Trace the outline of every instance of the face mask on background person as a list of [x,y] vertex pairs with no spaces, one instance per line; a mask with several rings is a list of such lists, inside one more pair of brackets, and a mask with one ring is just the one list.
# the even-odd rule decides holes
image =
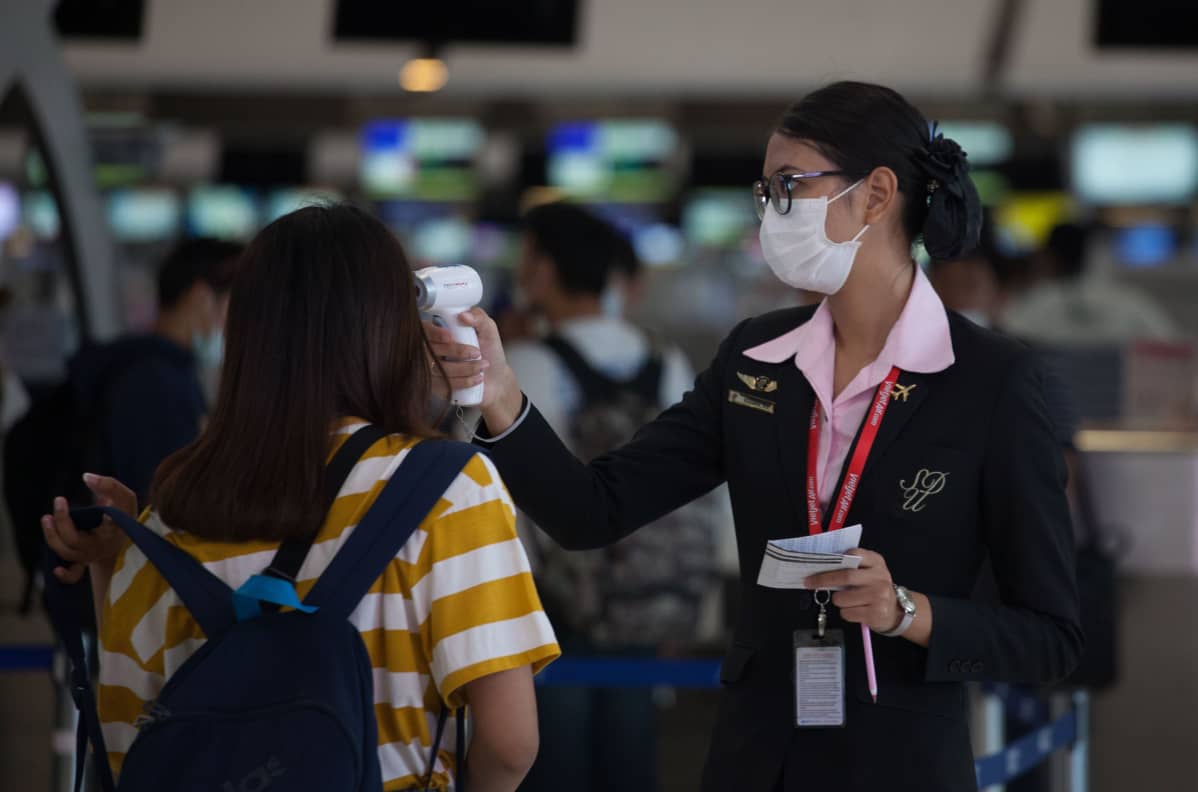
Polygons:
[[618,319],[623,317],[625,309],[625,301],[623,288],[617,285],[610,285],[605,288],[600,297],[601,309],[602,315],[608,318],[613,318]]
[[866,225],[850,240],[836,244],[826,237],[827,206],[859,186],[858,181],[830,199],[826,196],[806,199],[792,199],[790,209],[785,215],[779,215],[771,202],[767,207],[760,231],[760,240],[765,260],[777,277],[789,286],[826,295],[833,295],[842,288],[848,276],[862,236],[870,225]]
[[193,351],[201,367],[212,369],[219,368],[223,361],[224,349],[223,331],[219,328],[205,333],[194,333],[192,344]]

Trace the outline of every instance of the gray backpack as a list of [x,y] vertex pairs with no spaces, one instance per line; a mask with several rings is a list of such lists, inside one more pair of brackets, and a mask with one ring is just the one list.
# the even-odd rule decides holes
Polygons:
[[[574,632],[601,648],[631,648],[693,642],[698,624],[701,601],[715,582],[715,538],[719,511],[707,497],[688,504],[609,547],[594,551],[566,552],[550,540],[542,543],[543,570],[537,581],[549,616],[558,629]],[[659,393],[664,369],[663,358],[655,349],[641,369],[629,381],[617,381],[592,368],[575,348],[560,337],[551,337],[544,342],[573,376],[582,393],[582,406],[571,418],[570,441],[576,453],[587,462],[630,441],[637,430],[660,414]]]

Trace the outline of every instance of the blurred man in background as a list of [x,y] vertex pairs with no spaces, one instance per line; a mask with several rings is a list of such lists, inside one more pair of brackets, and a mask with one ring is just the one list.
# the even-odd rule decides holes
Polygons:
[[[520,260],[517,275],[517,301],[548,336],[568,343],[591,366],[614,380],[630,381],[656,353],[662,367],[659,394],[661,404],[673,404],[691,386],[695,372],[683,354],[675,348],[656,349],[648,334],[624,318],[623,304],[638,267],[630,244],[611,226],[582,207],[566,203],[550,203],[533,208],[525,215]],[[560,355],[539,339],[512,346],[509,355],[529,396],[553,427],[569,435],[569,420],[583,398]]]
[[1002,326],[1013,334],[1030,341],[1054,344],[1084,344],[1119,343],[1136,340],[1177,338],[1180,331],[1164,310],[1149,297],[1133,287],[1095,273],[1089,265],[1094,231],[1089,225],[1062,224],[1053,228],[1044,247],[1039,254],[1042,260],[1039,269],[1047,274],[1047,279],[1035,285],[1002,312]]
[[977,324],[986,327],[993,327],[1002,310],[1005,296],[1000,279],[1003,258],[997,248],[992,220],[988,215],[983,223],[978,247],[955,260],[931,260],[928,273],[932,284],[946,307],[956,311]]
[[[632,246],[611,226],[581,207],[562,202],[538,206],[526,214],[518,279],[521,300],[548,335],[509,346],[508,359],[529,398],[579,455],[588,460],[628,441],[636,429],[684,394],[693,381],[693,371],[680,350],[662,346],[623,316],[625,304],[634,298],[639,267]],[[715,550],[717,523],[725,514],[710,497],[682,509],[612,547],[589,552],[565,552],[548,537],[525,525],[525,535],[544,603],[566,655],[654,656],[696,639],[704,597],[716,588]],[[651,688],[596,689],[550,687],[537,689],[542,749],[522,791],[561,790],[657,789],[655,704]]]
[[80,354],[71,364],[71,377],[80,401],[93,404],[93,443],[89,471],[117,478],[131,488],[144,504],[156,469],[166,456],[190,443],[200,431],[208,406],[201,375],[220,366],[223,350],[223,330],[234,263],[242,248],[239,244],[202,238],[182,241],[167,255],[159,270],[157,283],[159,311],[152,333],[132,335]]
[[640,260],[631,242],[623,234],[613,233],[613,252],[607,284],[601,296],[601,305],[604,316],[620,319],[624,319],[636,313],[645,295],[644,271]]

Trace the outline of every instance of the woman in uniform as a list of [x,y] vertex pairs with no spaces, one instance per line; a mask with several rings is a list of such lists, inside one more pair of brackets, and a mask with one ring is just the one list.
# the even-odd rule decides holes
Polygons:
[[[955,792],[975,788],[964,682],[980,681],[1040,684],[1064,677],[1074,665],[1082,647],[1063,463],[1041,394],[1041,375],[1030,351],[945,309],[910,253],[920,239],[934,258],[954,258],[976,243],[982,214],[963,151],[893,89],[843,81],[813,92],[787,109],[767,145],[761,177],[754,185],[765,261],[787,287],[826,295],[818,306],[788,309],[746,320],[732,330],[684,400],[644,427],[629,445],[585,465],[573,457],[519,391],[492,321],[478,309],[465,318],[479,330],[480,349],[457,347],[440,331],[429,329],[453,387],[486,381],[483,420],[477,432],[521,508],[564,547],[582,549],[607,545],[727,481],[734,506],[743,592],[733,642],[722,666],[723,695],[704,773],[703,790],[909,790]],[[862,525],[856,567],[806,578],[807,589],[773,588],[758,583],[768,541]],[[978,604],[969,599],[979,568],[988,555],[995,571],[1002,604]],[[871,643],[876,677],[866,669]]]

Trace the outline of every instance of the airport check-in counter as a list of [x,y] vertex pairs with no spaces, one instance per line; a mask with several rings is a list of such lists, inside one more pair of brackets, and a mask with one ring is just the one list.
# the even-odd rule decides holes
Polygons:
[[1106,428],[1091,428],[1080,431],[1076,441],[1087,478],[1087,488],[1097,519],[1104,530],[1114,532],[1120,547],[1119,567],[1124,575],[1138,577],[1198,576],[1198,430],[1145,430]]

